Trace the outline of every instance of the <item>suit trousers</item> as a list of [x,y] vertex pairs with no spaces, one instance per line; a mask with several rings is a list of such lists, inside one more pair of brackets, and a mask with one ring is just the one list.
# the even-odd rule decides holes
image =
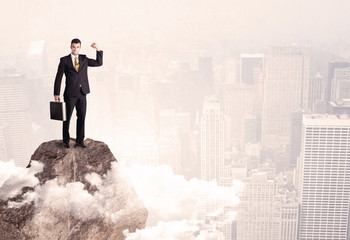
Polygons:
[[63,142],[65,143],[69,143],[70,138],[69,129],[70,121],[74,107],[76,108],[77,121],[76,128],[76,142],[79,143],[83,143],[85,136],[85,121],[86,111],[87,105],[86,94],[83,93],[81,89],[80,88],[80,92],[78,96],[70,97],[65,97],[64,100],[66,102],[66,106],[67,120],[63,122]]

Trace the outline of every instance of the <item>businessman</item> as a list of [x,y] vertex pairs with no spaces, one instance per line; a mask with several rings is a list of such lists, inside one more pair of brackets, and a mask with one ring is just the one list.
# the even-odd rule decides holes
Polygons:
[[70,54],[61,58],[58,68],[54,84],[54,97],[55,101],[60,101],[60,91],[63,74],[65,74],[66,79],[65,88],[63,95],[66,104],[67,120],[63,122],[63,144],[65,148],[70,148],[69,142],[70,138],[69,129],[70,121],[74,106],[76,109],[77,116],[76,135],[76,142],[75,147],[87,148],[84,143],[85,133],[85,120],[87,104],[86,94],[90,93],[87,70],[88,66],[93,67],[102,66],[103,62],[103,51],[99,49],[98,45],[94,43],[90,46],[96,50],[96,60],[86,57],[86,55],[79,54],[81,47],[81,41],[78,39],[73,39],[70,46],[71,50]]

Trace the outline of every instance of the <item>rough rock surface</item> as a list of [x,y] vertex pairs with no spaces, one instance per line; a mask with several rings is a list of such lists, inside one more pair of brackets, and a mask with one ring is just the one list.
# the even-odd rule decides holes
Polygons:
[[[143,203],[138,197],[131,183],[126,180],[119,171],[117,161],[105,143],[89,139],[85,141],[87,148],[74,148],[71,140],[71,149],[63,148],[62,141],[56,140],[42,143],[32,156],[28,168],[32,165],[35,160],[44,164],[43,171],[35,175],[39,180],[39,185],[32,187],[23,187],[20,194],[10,199],[0,199],[0,239],[10,239],[14,240],[21,239],[89,239],[100,240],[111,239],[116,240],[125,239],[123,230],[127,229],[131,232],[145,227],[148,213]],[[18,207],[9,207],[9,202],[21,203],[27,197],[28,193],[36,193],[37,189],[44,189],[46,183],[48,184],[53,181],[64,190],[66,185],[83,183],[82,190],[91,202],[93,198],[100,197],[101,201],[97,201],[96,206],[108,208],[109,212],[113,209],[113,213],[108,215],[101,213],[94,209],[94,205],[90,206],[83,206],[85,201],[81,201],[82,209],[90,209],[95,214],[80,214],[65,209],[71,203],[66,199],[57,199],[56,207],[51,207],[50,202],[45,202],[44,196],[36,196],[42,200],[35,199],[29,202],[25,202]],[[90,173],[100,179],[101,184],[93,184],[85,178]],[[110,180],[117,181],[117,185],[110,186]],[[106,199],[105,205],[98,205]],[[62,200],[62,210],[58,206]],[[108,189],[103,191],[102,188]]]

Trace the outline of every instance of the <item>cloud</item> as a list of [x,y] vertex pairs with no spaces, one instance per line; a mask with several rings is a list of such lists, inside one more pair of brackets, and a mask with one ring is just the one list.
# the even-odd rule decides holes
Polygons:
[[[13,197],[20,193],[21,188],[25,186],[33,187],[34,191],[25,193],[22,202],[9,202],[9,207],[18,207],[29,202],[34,201],[36,208],[49,209],[59,212],[68,212],[82,219],[105,218],[115,223],[123,221],[123,217],[142,203],[139,199],[131,201],[132,191],[124,189],[128,186],[133,185],[139,198],[144,202],[149,214],[147,222],[147,228],[131,234],[125,233],[128,240],[139,239],[196,239],[216,239],[221,233],[215,229],[208,231],[204,228],[201,228],[195,220],[198,202],[202,200],[216,200],[224,202],[232,207],[240,202],[237,193],[241,191],[243,186],[241,182],[235,182],[231,188],[218,186],[214,180],[210,182],[196,179],[186,180],[183,176],[174,174],[169,166],[161,166],[155,167],[135,165],[130,167],[124,167],[114,162],[110,171],[102,178],[96,173],[87,174],[85,178],[98,189],[93,195],[89,193],[81,182],[74,182],[61,185],[57,179],[48,180],[42,186],[34,175],[43,169],[43,165],[34,161],[30,169],[16,167],[13,162],[0,162],[0,195],[3,199]],[[236,215],[233,211],[225,214],[228,222],[232,221]],[[45,219],[39,219],[38,221],[54,222],[50,215],[45,215]],[[213,215],[219,214],[224,209],[214,209]],[[125,192],[124,197],[117,194],[121,192]]]
[[[127,240],[132,240],[141,239],[145,240],[150,239],[155,240],[174,239],[219,239],[218,236],[222,233],[213,228],[211,231],[201,230],[198,226],[198,222],[194,221],[198,202],[205,200],[209,201],[214,200],[224,202],[230,206],[236,206],[239,202],[237,195],[243,188],[243,183],[238,181],[234,181],[232,187],[222,187],[217,185],[215,181],[210,182],[196,179],[186,180],[183,176],[174,174],[169,166],[161,166],[155,167],[135,165],[124,169],[126,173],[133,183],[137,193],[144,202],[149,212],[147,227],[145,230],[139,230],[135,233],[127,234]],[[235,212],[232,211],[225,214],[226,220],[229,222],[236,218]],[[223,209],[217,209],[210,215],[215,215],[223,213]],[[184,236],[190,234],[192,238],[184,238]],[[192,235],[194,232],[198,232],[197,236]]]
[[38,162],[33,162],[32,167],[30,168],[16,167],[14,161],[4,162],[0,161],[0,199],[6,200],[5,199],[14,197],[20,193],[22,188],[26,186],[27,187],[32,187],[36,186],[39,182],[37,178],[34,175],[38,172],[42,171],[44,165]]
[[134,192],[130,190],[129,182],[125,179],[120,177],[120,165],[114,162],[110,171],[105,175],[103,179],[95,173],[87,174],[86,178],[91,184],[96,186],[97,190],[94,194],[90,194],[87,190],[84,189],[84,184],[80,182],[73,182],[62,185],[59,183],[57,178],[46,181],[44,185],[39,185],[39,181],[33,174],[42,171],[42,164],[33,160],[31,168],[16,167],[13,162],[0,162],[1,171],[0,188],[0,196],[4,199],[13,197],[20,193],[21,189],[26,186],[34,187],[34,191],[29,191],[23,195],[23,200],[19,202],[9,201],[8,207],[19,207],[34,200],[36,208],[44,209],[48,208],[58,212],[67,212],[82,219],[90,219],[99,217],[107,219],[115,223],[122,222],[126,212],[132,212],[138,209],[142,206],[142,202],[134,196]]
[[126,230],[125,235],[127,236],[126,240],[184,240],[182,239],[191,240],[213,240],[224,239],[222,234],[219,230],[206,231],[204,230],[200,231],[197,226],[193,225],[190,221],[183,220],[181,221],[173,221],[165,222],[161,221],[155,226],[149,227],[143,230],[138,230],[134,233],[128,233]]
[[241,182],[235,181],[232,187],[222,187],[217,185],[215,181],[210,182],[196,179],[187,180],[181,175],[175,175],[172,171],[171,167],[165,165],[157,167],[135,165],[125,169],[129,178],[130,178],[138,194],[144,202],[149,212],[149,222],[154,223],[152,217],[154,217],[158,220],[167,221],[173,220],[190,219],[193,215],[193,211],[196,207],[197,202],[204,199],[209,200],[213,200],[224,201],[235,205],[239,203],[239,199],[236,194],[241,190],[243,186]]

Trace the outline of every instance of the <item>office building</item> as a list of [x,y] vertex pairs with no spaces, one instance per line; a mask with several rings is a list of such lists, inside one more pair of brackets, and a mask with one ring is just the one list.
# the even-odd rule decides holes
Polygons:
[[174,109],[164,109],[162,110],[161,110],[159,114],[160,114],[159,121],[160,131],[159,131],[161,135],[164,134],[171,132],[190,132],[191,122],[191,118],[190,113],[186,112],[175,111]]
[[326,93],[325,99],[327,103],[328,102],[331,100],[332,84],[334,76],[335,69],[341,69],[345,68],[350,67],[350,62],[346,61],[333,61],[329,62],[328,74],[328,77]]
[[158,144],[159,164],[162,165],[166,165],[170,166],[175,174],[180,174],[182,173],[181,156],[181,141],[178,135],[170,134],[168,135],[162,135],[159,139]]
[[350,114],[350,99],[342,99],[344,100],[339,100],[331,101],[329,102],[328,111],[329,114]]
[[281,235],[280,239],[283,240],[297,240],[298,232],[298,225],[299,209],[299,205],[297,201],[285,200],[282,201],[281,214]]
[[0,161],[4,161],[3,162],[8,160],[7,153],[6,140],[9,137],[7,133],[7,126],[0,123]]
[[7,127],[8,134],[6,154],[8,159],[13,159],[17,167],[18,166],[25,167],[29,162],[30,158],[30,154],[29,150],[30,146],[30,139],[32,131],[31,126],[31,118],[29,108],[29,102],[26,84],[26,79],[24,75],[15,72],[8,72],[0,75],[0,122],[6,125]]
[[317,108],[318,107],[316,107],[319,102],[324,101],[325,97],[325,85],[323,77],[318,73],[315,76],[310,79],[309,98],[309,109],[313,114]]
[[249,85],[254,85],[254,73],[255,69],[260,69],[264,68],[264,54],[241,54],[240,63],[240,82]]
[[224,83],[221,85],[222,99],[222,108],[229,121],[230,126],[227,126],[230,132],[228,133],[231,137],[231,141],[233,146],[237,146],[243,149],[244,147],[244,129],[245,119],[249,114],[253,112],[254,106],[254,99],[253,86],[248,85],[240,83],[233,84],[229,83]]
[[221,109],[220,103],[215,96],[209,96],[205,101],[203,105],[203,110],[201,120],[201,134],[201,179],[205,180],[210,181],[214,179],[219,183],[221,172],[224,166],[224,117],[223,113]]
[[237,239],[242,240],[280,240],[281,231],[280,227],[281,219],[280,215],[281,207],[281,201],[280,197],[276,195],[278,190],[276,182],[268,176],[266,172],[257,171],[247,178],[245,182],[245,188],[240,198],[241,200],[241,204],[238,209],[237,224]]
[[[221,108],[220,103],[216,97],[217,96],[211,96],[206,98],[203,104],[203,109],[200,126],[201,148],[201,179],[208,181],[216,180],[217,184],[221,186],[225,186],[230,185],[231,174],[229,166],[225,166],[224,157],[224,115]],[[204,200],[198,201],[198,219],[205,220],[211,216],[215,216],[218,220],[218,224],[223,232],[230,235],[231,231],[231,224],[227,225],[223,216],[220,216],[219,212],[223,212],[226,206],[226,202],[211,198],[210,200]],[[203,196],[203,199],[207,198]]]
[[291,115],[292,120],[291,121],[291,133],[290,152],[290,164],[294,166],[295,166],[297,162],[297,158],[298,158],[300,154],[301,138],[302,121],[302,117],[305,112],[304,110],[300,109],[298,110],[293,112]]
[[349,214],[350,192],[350,131],[350,119],[349,115],[317,115],[305,114],[303,118],[301,148],[300,160],[298,164],[298,193],[299,203],[301,207],[300,211],[299,228],[299,240],[330,239],[345,240],[349,239]]
[[331,101],[347,99],[350,99],[350,67],[346,68],[344,68],[334,69],[334,74],[332,82],[331,97]]
[[290,138],[291,113],[299,109],[307,109],[308,105],[309,81],[309,73],[310,63],[308,54],[296,47],[272,47],[266,61],[266,77],[264,83],[264,98],[262,118],[262,143],[266,146],[273,143],[272,138],[280,144],[289,144]]

